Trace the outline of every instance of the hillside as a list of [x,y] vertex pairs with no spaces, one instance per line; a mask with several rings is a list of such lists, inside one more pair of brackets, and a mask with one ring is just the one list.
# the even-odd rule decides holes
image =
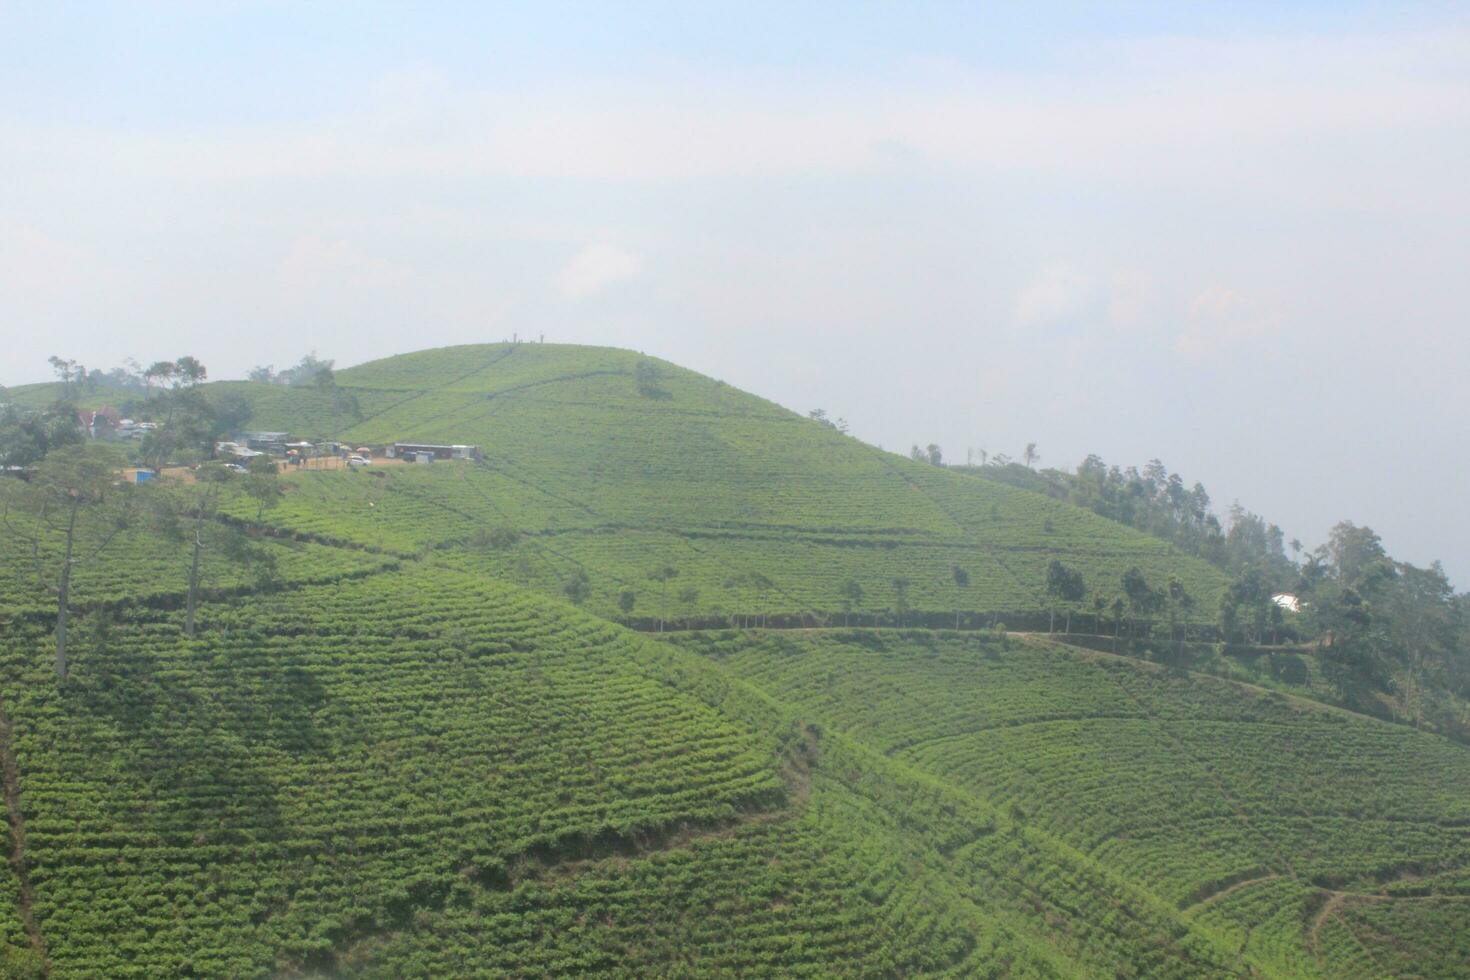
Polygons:
[[[386,470],[371,482],[351,473],[303,473],[270,521],[283,527],[407,552],[440,548],[446,561],[555,593],[581,568],[590,582],[589,610],[627,620],[772,616],[806,621],[831,620],[846,606],[839,589],[850,579],[863,589],[851,612],[890,622],[906,606],[905,622],[953,622],[956,611],[973,623],[1037,615],[1050,604],[1043,594],[1046,564],[1056,556],[1080,570],[1093,592],[1117,596],[1122,572],[1137,565],[1157,587],[1176,574],[1208,618],[1226,581],[1218,571],[1147,536],[1039,495],[972,479],[895,456],[712,379],[625,350],[525,344],[451,348],[387,359],[339,372],[336,392],[234,382],[214,389],[247,396],[255,406],[252,426],[326,434],[369,445],[404,440],[477,444],[486,456],[482,465]],[[472,548],[475,528],[506,526],[521,536],[515,548]],[[648,573],[669,565],[677,574],[670,581],[651,581]],[[638,365],[656,364],[657,378],[641,383]],[[617,606],[623,592],[635,594],[631,612]],[[906,596],[898,596],[893,580],[906,579]],[[956,567],[969,579],[957,585]]]
[[1219,571],[1145,535],[1045,496],[898,458],[711,379],[630,352],[545,345],[492,345],[420,352],[340,371],[335,389],[224,382],[208,389],[250,399],[256,426],[377,444],[401,440],[478,443],[485,460],[288,474],[281,502],[225,501],[262,560],[247,566],[210,554],[195,638],[183,635],[187,543],[136,523],[76,574],[71,677],[55,680],[47,599],[11,538],[0,553],[0,755],[11,860],[0,875],[0,976],[537,976],[1448,977],[1470,972],[1470,747],[1284,692],[1314,693],[1331,651],[1288,653],[1301,682],[1269,653],[1216,678],[1191,669],[1231,658],[1182,653],[1163,665],[988,628],[993,622],[1045,626],[1044,567],[1055,558],[1082,572],[1090,590],[1113,597],[1126,569],[1183,582],[1207,617],[1224,582]]

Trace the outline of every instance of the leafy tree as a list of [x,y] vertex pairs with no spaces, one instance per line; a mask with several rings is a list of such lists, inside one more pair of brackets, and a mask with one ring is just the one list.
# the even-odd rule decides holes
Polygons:
[[653,360],[645,358],[639,360],[634,369],[634,377],[636,388],[641,396],[654,400],[663,400],[673,397],[662,385],[663,372],[659,365]]
[[770,605],[769,598],[769,593],[775,589],[775,582],[761,572],[750,572],[747,577],[751,586],[756,589],[760,598],[760,607],[759,622],[762,627],[768,625],[768,618]]
[[[169,462],[189,463],[211,456],[215,436],[220,433],[214,405],[199,386],[207,377],[207,368],[194,357],[185,354],[174,361],[157,361],[143,372],[145,377],[169,384],[161,390],[161,400],[155,407],[155,415],[162,415],[158,427],[145,436],[139,451],[144,463],[156,472]],[[239,405],[228,405],[228,411],[238,414]]]
[[478,527],[469,535],[468,544],[471,548],[483,551],[488,550],[505,551],[515,546],[520,540],[520,532],[514,528],[507,525],[499,525],[492,528]]
[[655,568],[648,573],[647,577],[652,581],[658,582],[661,588],[660,597],[659,632],[664,631],[664,613],[667,607],[667,594],[668,582],[679,575],[677,568],[668,564],[664,564]]
[[937,444],[931,443],[921,449],[917,444],[913,444],[909,454],[911,459],[917,462],[938,466],[943,466],[943,455],[941,447]]
[[116,472],[121,460],[107,447],[90,445],[59,449],[38,463],[30,481],[6,480],[0,483],[5,528],[10,539],[27,550],[38,578],[56,598],[55,671],[62,682],[68,674],[67,636],[71,597],[71,579],[74,569],[95,560],[131,522],[131,487],[117,481]]
[[194,357],[186,355],[177,359],[174,363],[174,375],[177,386],[194,387],[207,379],[207,371],[204,365]]
[[157,472],[170,463],[188,464],[207,457],[212,451],[216,428],[213,407],[201,390],[179,387],[164,392],[161,397],[166,414],[158,427],[145,435],[139,453],[145,465]]
[[[692,586],[687,586],[678,592],[677,597],[678,602],[685,610],[686,614],[691,614],[697,605],[700,595],[700,590]],[[686,616],[686,627],[687,625],[687,615]]]
[[1071,472],[1031,468],[1039,460],[1033,443],[1028,446],[1033,456],[1022,455],[1025,465],[1015,465],[1001,455],[974,472],[986,478],[1043,493],[1069,502],[1174,543],[1179,549],[1231,571],[1254,563],[1266,569],[1274,581],[1282,584],[1294,574],[1290,560],[1286,558],[1280,529],[1237,505],[1228,512],[1229,533],[1212,511],[1210,495],[1199,482],[1188,488],[1178,473],[1172,473],[1156,458],[1142,468],[1109,466],[1097,455],[1089,455]]
[[1137,566],[1132,566],[1124,573],[1121,582],[1123,591],[1140,632],[1144,632],[1149,618],[1156,610],[1161,601],[1160,595],[1150,587],[1143,573]]
[[334,360],[319,358],[314,350],[306,355],[295,365],[275,373],[273,377],[274,383],[292,386],[316,385],[323,370],[333,370]]
[[[1050,632],[1055,632],[1055,603],[1078,603],[1085,597],[1085,584],[1083,574],[1054,558],[1048,563],[1045,586],[1046,593],[1053,602],[1050,612]],[[1066,631],[1070,633],[1070,620],[1071,610],[1069,605],[1066,615]]]
[[167,382],[176,375],[177,367],[175,362],[163,360],[155,362],[143,370],[142,374],[145,384],[145,397],[151,397],[151,388],[155,382],[160,383]]
[[85,439],[73,406],[64,402],[59,402],[44,411],[29,413],[10,403],[0,407],[0,467],[24,467],[34,464],[56,449],[81,444]]
[[578,567],[571,574],[563,584],[562,589],[564,593],[571,602],[577,605],[581,604],[590,596],[591,589],[589,577],[585,569]]
[[340,431],[340,416],[345,413],[355,418],[361,418],[360,406],[355,394],[341,388],[336,381],[336,375],[329,361],[318,365],[311,380],[317,390],[327,396],[330,414],[331,438],[338,438]]
[[620,592],[618,600],[618,607],[625,616],[632,613],[636,604],[636,593],[631,590],[624,590]]
[[212,418],[211,434],[216,437],[233,434],[244,428],[253,416],[253,404],[249,399],[239,393],[229,392],[212,399]]
[[62,385],[62,393],[61,400],[66,401],[74,400],[79,396],[82,385],[88,378],[88,373],[85,367],[73,359],[66,359],[53,355],[48,358],[48,362],[52,367]]
[[275,506],[284,497],[284,491],[279,478],[279,470],[274,460],[268,456],[262,455],[251,458],[247,466],[249,472],[244,481],[244,489],[246,494],[257,503],[257,523],[261,521],[266,510]]
[[847,578],[839,588],[839,599],[844,616],[844,627],[849,626],[849,617],[854,607],[861,603],[864,596],[864,592],[860,584],[854,578]]
[[1227,641],[1238,631],[1243,631],[1247,642],[1262,643],[1265,631],[1271,620],[1271,610],[1277,608],[1272,598],[1273,590],[1265,573],[1257,565],[1242,569],[1235,577],[1222,598],[1220,623]]
[[910,607],[908,596],[911,582],[907,577],[899,576],[892,579],[891,583],[894,593],[894,607],[899,628],[903,626]]
[[958,631],[960,625],[962,598],[962,590],[968,587],[970,583],[970,576],[968,570],[958,565],[952,565],[952,576],[956,589],[956,602],[955,627]]
[[235,563],[256,565],[267,574],[274,568],[273,556],[265,550],[252,547],[247,536],[237,526],[218,521],[218,508],[225,486],[236,477],[220,462],[202,464],[195,472],[193,482],[171,486],[150,488],[150,499],[154,506],[155,518],[167,538],[187,541],[189,550],[189,567],[187,577],[185,635],[191,637],[195,636],[198,601],[201,583],[201,559],[206,552],[218,553]]
[[1180,631],[1180,622],[1187,622],[1196,605],[1194,598],[1177,577],[1170,575],[1164,596],[1170,625],[1171,638],[1177,640],[1179,655],[1183,655],[1183,637]]
[[1024,465],[1028,468],[1034,468],[1034,465],[1041,459],[1037,450],[1037,443],[1033,442],[1028,442],[1023,451],[1023,457]]

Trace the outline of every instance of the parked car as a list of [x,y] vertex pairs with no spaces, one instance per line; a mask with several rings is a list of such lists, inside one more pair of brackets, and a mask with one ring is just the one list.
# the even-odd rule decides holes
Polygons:
[[370,458],[357,454],[348,455],[346,462],[349,467],[369,466],[372,462]]

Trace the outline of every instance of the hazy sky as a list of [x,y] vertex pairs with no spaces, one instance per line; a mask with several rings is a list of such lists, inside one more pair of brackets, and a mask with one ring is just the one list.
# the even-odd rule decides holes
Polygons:
[[1312,545],[1341,517],[1373,525],[1396,555],[1422,564],[1441,557],[1461,588],[1470,587],[1470,8],[1464,5],[1253,4],[1016,5],[783,3],[558,5],[173,2],[0,3],[0,385],[43,379],[52,352],[99,366],[195,353],[221,378],[316,351],[342,365],[427,346],[524,336],[642,348],[801,410],[822,406],[888,449],[931,440],[962,461],[969,446],[1014,455],[1036,440],[1045,464],[1072,466],[1089,452],[1136,464],[1154,456],[1210,488],[1222,510],[1234,497]]

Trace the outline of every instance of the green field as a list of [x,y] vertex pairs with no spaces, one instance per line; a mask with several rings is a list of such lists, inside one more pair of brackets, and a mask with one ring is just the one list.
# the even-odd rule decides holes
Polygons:
[[[75,573],[70,679],[55,680],[50,598],[15,545],[0,550],[0,736],[11,861],[0,879],[0,977],[451,976],[1452,977],[1470,974],[1470,747],[1294,695],[1329,698],[1320,650],[1235,658],[1201,648],[1157,664],[988,628],[1043,620],[1045,565],[1062,559],[1109,599],[1134,565],[1157,587],[1176,576],[1211,617],[1224,576],[1154,539],[1047,497],[895,457],[717,381],[624,351],[532,345],[487,345],[422,352],[339,371],[339,391],[226,382],[209,389],[252,399],[255,427],[376,444],[402,439],[478,443],[485,461],[291,474],[274,509],[239,497],[224,504],[271,563],[247,567],[207,552],[196,637],[183,634],[188,545],[138,524]],[[864,596],[845,610],[841,587],[851,580]]]

